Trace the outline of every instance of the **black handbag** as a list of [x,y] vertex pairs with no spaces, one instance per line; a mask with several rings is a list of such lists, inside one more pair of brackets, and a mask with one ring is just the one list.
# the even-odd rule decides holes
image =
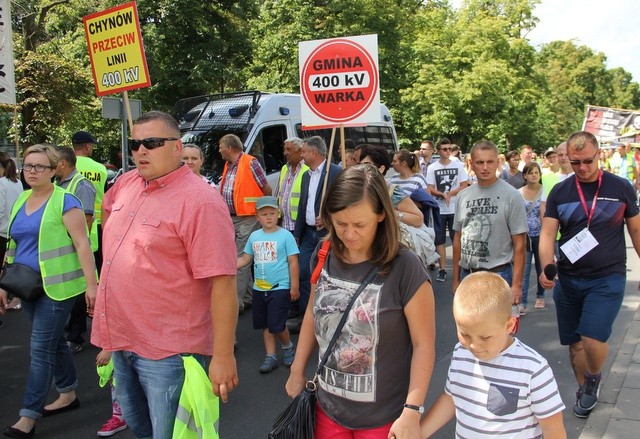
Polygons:
[[10,294],[19,298],[27,302],[33,302],[39,299],[44,293],[42,278],[40,274],[26,265],[14,263],[14,264],[5,263],[0,276],[0,287]]
[[351,298],[333,335],[330,342],[327,347],[315,374],[312,380],[308,381],[304,390],[293,399],[293,400],[276,419],[268,436],[269,439],[314,439],[316,391],[317,378],[326,363],[333,348],[348,317],[349,312],[357,298],[367,285],[371,282],[378,272],[378,268],[374,266],[369,272],[357,290]]

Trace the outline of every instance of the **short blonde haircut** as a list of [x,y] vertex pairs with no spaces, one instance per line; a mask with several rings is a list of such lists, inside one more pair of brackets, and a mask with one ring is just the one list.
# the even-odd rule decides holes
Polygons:
[[506,322],[511,315],[512,299],[512,295],[511,290],[507,282],[500,276],[492,272],[482,271],[468,275],[463,279],[455,293],[453,304],[454,315],[461,314],[474,319],[478,318],[482,319],[491,318],[501,323]]
[[46,155],[49,161],[51,167],[56,168],[59,161],[59,154],[53,146],[49,145],[40,144],[36,144],[31,146],[26,149],[23,155],[23,162],[27,157],[27,156],[33,153],[41,153]]
[[574,151],[580,151],[584,149],[589,144],[593,146],[594,148],[599,149],[599,145],[596,137],[591,133],[584,131],[576,132],[571,135],[567,141],[567,151],[570,149]]

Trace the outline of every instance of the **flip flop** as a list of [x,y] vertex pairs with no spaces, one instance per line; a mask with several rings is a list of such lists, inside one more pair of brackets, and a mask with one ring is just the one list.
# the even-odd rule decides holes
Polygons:
[[535,304],[535,308],[538,309],[543,309],[547,306],[546,305],[544,301],[539,301],[537,300]]

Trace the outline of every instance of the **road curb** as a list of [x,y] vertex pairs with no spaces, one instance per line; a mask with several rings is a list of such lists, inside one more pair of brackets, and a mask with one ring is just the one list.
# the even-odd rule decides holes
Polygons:
[[627,329],[621,345],[615,356],[611,369],[603,381],[599,404],[589,417],[578,439],[613,439],[638,437],[640,429],[640,411],[637,407],[640,403],[640,347],[638,347],[640,338],[640,308],[636,302],[636,310],[632,321]]

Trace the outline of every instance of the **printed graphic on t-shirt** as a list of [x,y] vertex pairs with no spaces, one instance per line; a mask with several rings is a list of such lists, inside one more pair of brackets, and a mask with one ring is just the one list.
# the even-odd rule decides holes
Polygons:
[[[381,285],[369,284],[356,300],[350,312],[344,327],[319,378],[319,383],[323,390],[353,401],[371,402],[375,400],[376,369],[375,369],[379,330],[378,313]],[[315,328],[320,340],[320,355],[322,356],[351,298],[360,284],[328,277],[323,270],[323,280],[318,283],[317,298],[315,305]]]
[[253,243],[252,247],[254,255],[254,263],[274,263],[278,260],[277,245],[277,241],[259,241]]
[[[277,248],[277,241],[258,241],[251,244],[254,256],[254,265],[258,267],[268,264],[277,262],[278,257]],[[256,276],[255,283],[256,287],[266,290],[270,289],[273,287],[271,283],[265,279],[264,269],[260,272],[256,269],[255,278]]]
[[489,244],[488,239],[491,233],[491,226],[492,222],[490,216],[498,214],[498,208],[497,199],[495,202],[490,198],[467,199],[465,208],[467,215],[463,222],[461,233],[461,254],[476,258],[479,258],[479,262],[488,262],[490,257]]
[[451,191],[453,189],[458,187],[458,168],[444,168],[440,169],[434,169],[434,176],[437,190],[442,193]]

